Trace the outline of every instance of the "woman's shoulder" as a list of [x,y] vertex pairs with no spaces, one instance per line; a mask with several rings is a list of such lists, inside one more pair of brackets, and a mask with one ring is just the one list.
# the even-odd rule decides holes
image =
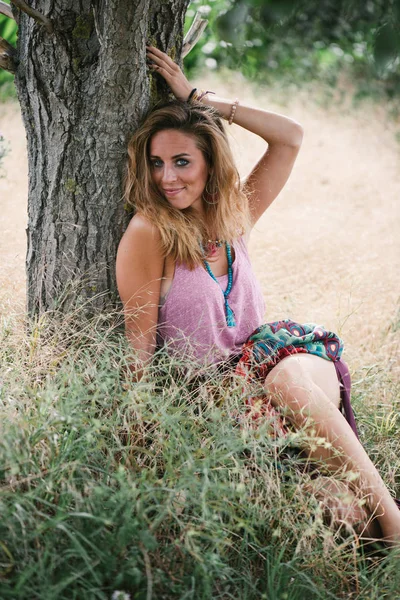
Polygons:
[[142,214],[136,213],[131,219],[125,232],[123,236],[132,237],[139,237],[141,240],[146,239],[156,239],[161,240],[161,235],[158,227]]
[[249,237],[251,232],[249,231],[245,231],[247,232],[242,232],[236,239],[234,243],[235,243],[235,245],[240,247],[240,248],[246,252],[248,252],[248,247]]
[[144,216],[140,214],[135,214],[132,218],[126,230],[121,239],[118,250],[117,261],[123,256],[129,257],[133,260],[139,260],[146,264],[150,261],[151,263],[163,261],[163,254],[161,248],[161,235],[157,226]]
[[138,247],[141,247],[150,245],[160,247],[161,237],[160,231],[157,226],[143,215],[137,213],[131,219],[121,240],[120,244]]

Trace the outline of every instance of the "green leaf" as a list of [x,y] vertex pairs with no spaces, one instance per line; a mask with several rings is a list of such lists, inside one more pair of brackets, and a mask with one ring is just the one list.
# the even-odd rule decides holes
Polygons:
[[155,537],[147,530],[144,530],[139,533],[139,537],[145,548],[150,551],[154,551],[157,547],[158,543]]
[[261,17],[262,21],[268,24],[276,24],[283,21],[291,16],[296,7],[298,3],[298,0],[270,0],[267,2],[261,2]]
[[243,34],[246,20],[249,10],[248,4],[244,2],[239,2],[231,9],[222,14],[216,19],[215,24],[219,38],[230,43],[237,43],[239,34],[239,36]]
[[393,17],[397,22],[398,24],[400,21],[400,0],[394,0],[393,5]]
[[10,43],[14,44],[16,40],[17,27],[18,27],[15,21],[3,15],[0,15],[0,36]]
[[387,68],[395,59],[399,54],[400,50],[400,37],[399,28],[390,23],[385,23],[378,31],[375,38],[374,51],[374,59],[377,66],[380,71],[385,71]]

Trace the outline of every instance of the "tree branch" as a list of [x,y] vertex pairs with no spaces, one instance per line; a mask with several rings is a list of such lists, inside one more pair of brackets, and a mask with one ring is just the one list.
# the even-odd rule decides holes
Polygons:
[[48,33],[52,33],[54,29],[51,20],[46,17],[36,10],[32,8],[23,0],[11,0],[12,3],[18,8],[33,18],[38,22],[44,26],[48,32]]
[[11,45],[4,39],[0,37],[0,68],[10,72],[14,74],[16,70],[17,63],[16,58],[16,52],[15,48]]
[[0,1],[0,14],[2,14],[8,17],[9,18],[14,19],[14,17],[11,10],[11,7],[7,4],[1,0]]
[[203,33],[209,21],[201,18],[200,12],[196,12],[195,16],[191,25],[183,41],[182,54],[182,59],[191,51],[198,41]]

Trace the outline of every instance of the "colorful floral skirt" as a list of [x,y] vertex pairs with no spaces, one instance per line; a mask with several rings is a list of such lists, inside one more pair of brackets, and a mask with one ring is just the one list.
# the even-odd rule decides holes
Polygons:
[[[343,348],[343,342],[337,335],[316,324],[300,324],[288,319],[264,324],[255,330],[244,344],[235,370],[235,374],[244,378],[247,383],[253,384],[259,382],[264,382],[268,374],[283,358],[295,354],[306,353],[313,354],[334,362],[341,390],[341,410],[358,438],[356,423],[350,401],[351,378],[347,365],[341,359]],[[262,416],[270,418],[275,434],[279,435],[287,432],[284,420],[265,394],[247,396],[247,401],[252,418],[255,420]]]

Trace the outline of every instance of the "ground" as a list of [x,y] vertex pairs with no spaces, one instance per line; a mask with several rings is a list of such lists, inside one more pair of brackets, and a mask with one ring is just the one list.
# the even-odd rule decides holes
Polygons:
[[[284,105],[278,102],[276,93],[268,89],[256,89],[234,78],[223,86],[211,77],[206,83],[229,97],[240,96],[240,101],[284,113],[299,121],[305,130],[304,142],[293,172],[285,188],[257,225],[250,242],[250,251],[256,273],[262,285],[267,305],[266,321],[289,317],[298,321],[319,323],[341,335],[345,343],[345,357],[353,373],[390,372],[395,379],[399,377],[398,357],[400,320],[399,308],[400,250],[399,235],[400,157],[399,125],[382,106],[367,102],[355,109],[347,102],[330,104],[329,109],[308,94],[286,94]],[[24,262],[26,249],[27,203],[27,168],[25,135],[17,103],[0,104],[0,130],[10,143],[11,151],[4,161],[4,177],[0,179],[0,309],[4,314],[24,308],[25,284]],[[246,174],[264,149],[264,142],[233,125],[229,130],[241,174]]]

